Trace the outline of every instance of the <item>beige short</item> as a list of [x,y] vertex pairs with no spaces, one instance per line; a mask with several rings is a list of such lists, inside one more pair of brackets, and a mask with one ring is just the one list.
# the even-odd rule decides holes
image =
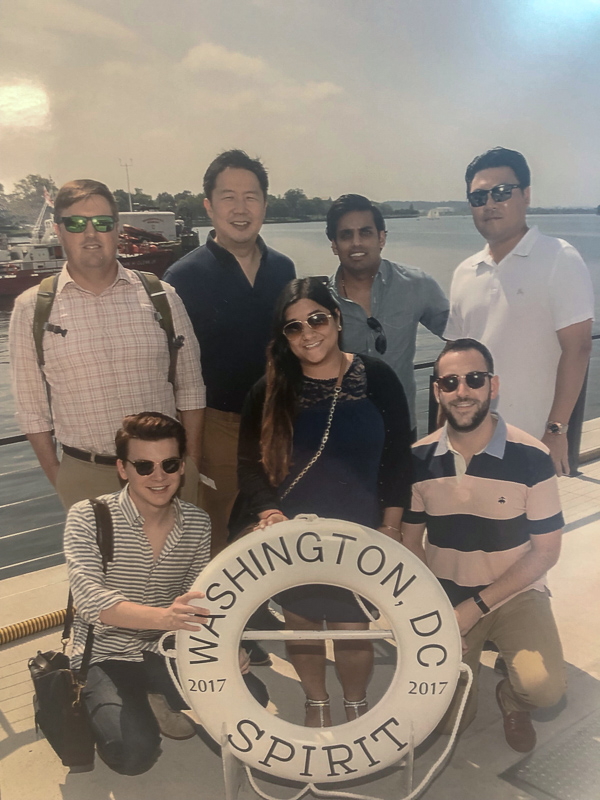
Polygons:
[[227,412],[206,408],[205,413],[200,471],[215,483],[216,490],[205,484],[200,484],[199,499],[199,506],[209,514],[211,521],[211,553],[213,557],[227,545],[229,518],[238,489],[237,474],[237,456],[240,420],[240,415],[233,412]]

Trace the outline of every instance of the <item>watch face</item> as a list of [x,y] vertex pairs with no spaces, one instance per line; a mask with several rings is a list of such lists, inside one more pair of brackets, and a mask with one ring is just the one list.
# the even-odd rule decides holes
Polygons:
[[560,434],[562,431],[562,426],[556,423],[550,423],[547,425],[547,429],[550,433],[555,434]]

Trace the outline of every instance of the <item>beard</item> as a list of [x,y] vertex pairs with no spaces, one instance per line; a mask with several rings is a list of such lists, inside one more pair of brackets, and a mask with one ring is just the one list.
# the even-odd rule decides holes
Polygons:
[[489,411],[491,400],[489,396],[486,400],[480,402],[473,415],[469,421],[463,422],[454,415],[453,410],[453,406],[450,404],[442,406],[447,418],[448,423],[452,428],[458,432],[465,433],[472,431],[479,427],[487,416]]

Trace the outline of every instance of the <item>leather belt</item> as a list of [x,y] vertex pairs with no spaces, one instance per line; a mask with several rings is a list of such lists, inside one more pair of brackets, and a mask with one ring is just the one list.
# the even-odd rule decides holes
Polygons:
[[91,452],[82,450],[62,444],[62,449],[64,453],[74,458],[84,461],[98,464],[100,465],[115,466],[117,461],[117,456],[96,454]]

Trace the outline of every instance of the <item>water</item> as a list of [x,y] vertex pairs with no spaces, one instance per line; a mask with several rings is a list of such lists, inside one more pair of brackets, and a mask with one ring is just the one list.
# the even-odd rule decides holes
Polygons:
[[[64,517],[59,501],[38,465],[32,450],[26,442],[0,447],[0,535],[2,542],[0,561],[0,579],[55,565],[63,561],[61,541]],[[434,276],[447,294],[454,269],[459,262],[482,247],[482,239],[474,228],[470,217],[443,217],[439,220],[413,219],[387,220],[388,237],[384,255],[391,260],[422,268]],[[264,238],[272,247],[294,258],[299,276],[331,274],[338,265],[324,233],[324,223],[300,223],[296,224],[267,224],[263,230]],[[596,319],[594,333],[600,332],[600,215],[555,215],[529,218],[545,233],[566,239],[579,250],[590,268],[596,294]],[[0,307],[0,423],[3,437],[18,433],[10,389],[7,337],[11,303],[6,301]],[[587,396],[586,419],[600,417],[600,340],[593,350]],[[429,380],[427,370],[417,372],[417,407],[420,433],[425,433]],[[433,360],[441,348],[441,341],[422,328],[417,338],[417,360]],[[198,229],[203,241],[209,228]]]
[[[471,218],[451,216],[432,221],[424,218],[387,220],[388,236],[384,254],[388,259],[421,268],[433,276],[448,294],[453,272],[458,263],[482,247],[483,240],[474,228]],[[265,239],[272,247],[290,256],[295,262],[299,276],[332,274],[338,263],[330,248],[324,232],[324,222],[287,224],[265,224],[262,232]],[[577,248],[590,268],[596,295],[596,319],[593,333],[600,333],[600,215],[540,215],[529,217],[530,224],[537,224],[542,232],[565,239]],[[10,311],[6,304],[0,312],[0,423],[3,437],[18,432],[9,384],[7,335]],[[596,343],[592,360],[586,419],[600,416],[600,345]],[[421,327],[417,341],[417,360],[432,360],[440,350],[440,341]],[[421,419],[426,403],[426,392],[419,392]],[[199,228],[200,238],[204,240],[210,228]]]

